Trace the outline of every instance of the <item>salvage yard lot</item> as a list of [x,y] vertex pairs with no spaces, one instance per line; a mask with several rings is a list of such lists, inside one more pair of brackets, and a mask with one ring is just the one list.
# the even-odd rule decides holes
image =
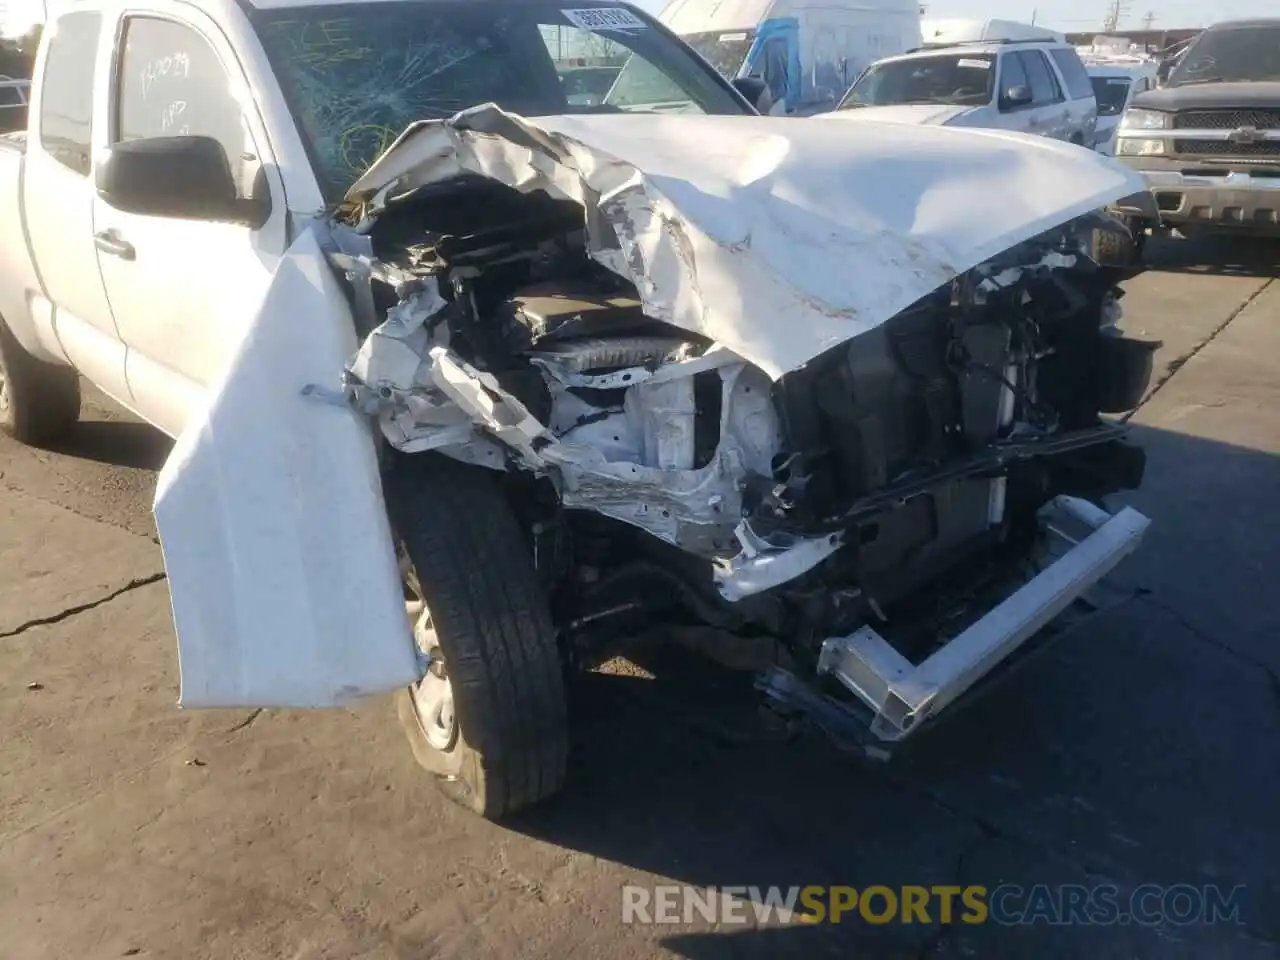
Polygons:
[[[575,751],[568,789],[561,801],[498,828],[445,803],[414,765],[388,700],[341,712],[177,712],[175,644],[148,505],[167,441],[99,399],[60,453],[0,445],[0,959],[107,957],[471,958],[860,956],[1273,957],[1280,948],[1280,644],[1280,279],[1280,246],[1208,240],[1154,242],[1147,255],[1154,269],[1128,285],[1126,328],[1163,342],[1154,389],[1132,422],[1150,457],[1146,485],[1130,500],[1154,520],[1144,549],[1115,576],[1117,601],[980,703],[926,735],[891,766],[857,765],[816,739],[779,744],[760,728],[749,673],[716,666],[682,646],[646,644],[631,656],[646,669],[586,676],[574,687]],[[1238,924],[1083,927],[911,924],[763,927],[622,925],[622,884],[700,885],[1116,885],[1123,892],[1145,883],[1246,888]]]

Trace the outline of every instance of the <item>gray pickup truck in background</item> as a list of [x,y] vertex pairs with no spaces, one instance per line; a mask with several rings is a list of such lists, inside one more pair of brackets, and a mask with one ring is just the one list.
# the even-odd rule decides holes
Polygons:
[[1214,230],[1280,236],[1280,18],[1219,23],[1209,28],[1195,40],[1172,71],[1165,86],[1136,96],[1120,122],[1115,153],[1118,159],[1142,175],[1150,191],[1117,204],[1116,210],[1147,228],[1177,228],[1184,231]]

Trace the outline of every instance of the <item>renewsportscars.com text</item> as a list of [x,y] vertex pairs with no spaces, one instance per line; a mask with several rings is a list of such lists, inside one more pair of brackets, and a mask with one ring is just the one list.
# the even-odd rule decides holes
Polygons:
[[992,888],[984,886],[820,886],[767,887],[745,886],[697,887],[673,884],[650,886],[629,885],[622,888],[622,922],[628,924],[691,924],[697,921],[725,924],[816,923],[921,924],[1080,925],[1239,924],[1245,889],[1239,886],[1226,890],[1215,885],[1141,885],[1125,892],[1115,885],[1002,885]]

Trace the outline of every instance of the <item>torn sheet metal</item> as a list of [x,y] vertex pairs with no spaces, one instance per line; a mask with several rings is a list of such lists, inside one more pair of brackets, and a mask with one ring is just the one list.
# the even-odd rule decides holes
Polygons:
[[[611,459],[607,449],[583,442],[586,438],[573,433],[539,450],[544,462],[557,471],[563,505],[592,510],[639,527],[665,541],[706,556],[723,554],[732,547],[732,532],[741,515],[742,480],[751,473],[766,475],[780,439],[780,429],[763,374],[740,361],[715,366],[721,381],[720,442],[707,464],[693,468],[693,412],[692,373],[687,367],[683,378],[654,378],[628,391],[623,418],[638,439],[638,455],[629,459]],[[681,364],[672,364],[659,369],[660,375]]]
[[1054,226],[1143,190],[1139,177],[1109,158],[1057,141],[1003,132],[868,122],[855,125],[765,118],[681,115],[571,116],[527,120],[485,104],[446,121],[415,124],[356,182],[347,196],[373,216],[391,199],[417,187],[471,173],[490,177],[525,192],[542,191],[583,204],[592,257],[636,286],[647,315],[716,340],[775,379],[827,350],[880,324],[959,274]]
[[503,470],[508,459],[501,443],[507,443],[529,469],[541,469],[542,463],[532,446],[546,431],[516,399],[504,393],[491,375],[478,371],[448,350],[448,325],[434,322],[448,304],[439,294],[436,278],[427,277],[387,312],[387,319],[373,331],[341,368],[348,399],[357,410],[376,418],[386,440],[402,452],[417,453],[436,450],[466,462]]
[[184,428],[160,475],[154,509],[164,555],[179,647],[183,707],[329,707],[410,684],[418,678],[418,664],[407,620],[369,422],[346,406],[327,402],[323,389],[357,348],[352,313],[312,230],[298,238],[281,262],[256,318],[249,324],[221,381],[213,387],[207,409]]
[[820,564],[843,546],[843,538],[836,534],[820,537],[802,539],[784,548],[777,548],[758,542],[745,522],[740,524],[736,533],[743,550],[730,561],[715,566],[713,574],[717,589],[726,600],[735,602],[781,585],[797,578]]
[[[388,313],[388,320],[372,332],[344,369],[344,381],[355,408],[376,418],[387,441],[404,452],[435,451],[472,463],[504,470],[509,463],[554,480],[565,507],[587,509],[633,524],[666,541],[706,555],[724,553],[732,547],[732,531],[741,513],[741,480],[750,473],[767,474],[781,433],[765,376],[723,347],[714,346],[701,356],[685,357],[680,343],[662,338],[630,338],[609,342],[588,341],[535,353],[531,360],[542,369],[553,400],[550,424],[543,424],[493,376],[466,363],[444,343],[445,325],[432,323],[445,306],[431,277],[419,290]],[[715,370],[721,382],[720,442],[707,464],[694,469],[694,375]],[[662,366],[629,368],[596,377],[581,372],[574,351],[598,352],[607,349],[614,360],[627,356],[673,358]],[[622,408],[603,415],[581,403],[569,390],[586,385],[599,389],[628,388]]]

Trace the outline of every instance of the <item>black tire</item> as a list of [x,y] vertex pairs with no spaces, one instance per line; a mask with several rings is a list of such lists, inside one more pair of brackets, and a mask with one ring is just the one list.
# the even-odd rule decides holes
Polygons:
[[78,372],[73,368],[41,361],[28,353],[20,344],[5,324],[0,319],[0,429],[22,443],[35,445],[47,443],[67,433],[79,418],[81,401]]
[[409,579],[429,611],[435,644],[444,664],[432,668],[452,686],[448,747],[433,746],[412,689],[399,694],[398,711],[418,762],[434,774],[447,797],[489,819],[497,819],[556,794],[564,783],[568,749],[568,726],[562,662],[546,599],[531,562],[528,544],[490,471],[430,454],[398,458],[384,479],[393,526],[411,568]]
[[1138,224],[1129,224],[1127,229],[1100,229],[1095,234],[1094,257],[1099,264],[1110,266],[1131,266],[1140,263],[1146,239],[1145,227]]

